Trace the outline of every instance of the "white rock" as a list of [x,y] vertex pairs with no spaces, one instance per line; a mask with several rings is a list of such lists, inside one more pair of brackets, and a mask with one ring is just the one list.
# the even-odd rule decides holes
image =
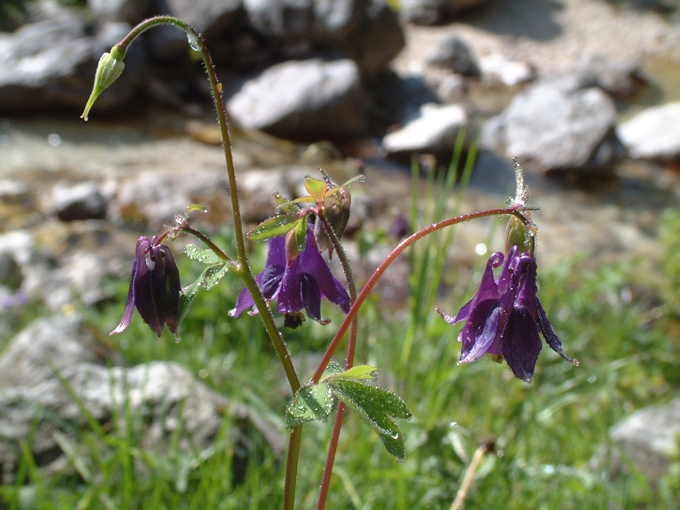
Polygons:
[[670,159],[680,156],[680,102],[675,102],[647,109],[617,127],[617,132],[621,141],[628,149],[630,157],[641,159]]
[[507,86],[513,86],[522,83],[533,81],[536,76],[533,68],[530,64],[523,62],[511,61],[507,59],[502,55],[498,53],[494,53],[480,58],[478,64],[484,81],[490,81],[499,82]]
[[610,437],[624,449],[626,453],[639,469],[653,482],[658,482],[666,473],[672,457],[678,455],[677,437],[680,433],[680,398],[664,406],[641,409],[613,426],[609,432]]
[[453,147],[458,131],[467,124],[468,116],[462,105],[450,105],[444,106],[433,104],[426,104],[421,107],[420,116],[408,123],[402,128],[384,137],[383,146],[388,153],[412,151],[433,150],[442,149],[448,146]]

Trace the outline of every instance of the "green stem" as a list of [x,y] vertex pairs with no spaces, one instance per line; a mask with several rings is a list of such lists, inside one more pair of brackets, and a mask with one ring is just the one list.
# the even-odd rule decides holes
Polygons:
[[290,510],[294,509],[295,501],[295,493],[298,467],[299,463],[299,456],[302,434],[302,425],[297,425],[291,432],[289,438],[289,445],[286,469],[286,481],[284,491],[284,510]]
[[426,236],[449,226],[479,218],[491,216],[514,215],[526,224],[528,220],[521,213],[522,205],[505,208],[488,210],[461,215],[438,222],[420,230],[404,240],[389,254],[371,276],[353,304],[340,327],[337,331],[312,378],[313,384],[318,384],[326,368],[348,328],[357,315],[358,311],[373,288],[384,272],[395,259],[407,248],[420,239]]
[[179,28],[192,38],[192,48],[199,51],[204,63],[210,84],[212,96],[218,117],[227,169],[239,265],[232,271],[242,278],[251,294],[262,319],[266,329],[283,365],[290,385],[293,392],[297,392],[300,387],[299,381],[281,334],[276,327],[270,310],[256,283],[247,259],[243,230],[231,144],[224,104],[221,98],[221,86],[215,72],[211,57],[203,40],[198,32],[192,27],[180,19],[170,16],[158,16],[143,21],[135,27],[116,45],[125,54],[129,45],[140,35],[147,30],[155,26],[169,24]]
[[[281,333],[275,325],[272,312],[257,285],[247,258],[233,158],[225,108],[221,95],[222,87],[216,75],[212,59],[200,34],[192,27],[180,19],[169,16],[158,16],[146,20],[137,25],[117,46],[125,53],[134,39],[147,30],[158,25],[169,24],[180,28],[191,38],[192,48],[200,52],[209,79],[212,95],[218,118],[227,169],[238,257],[238,265],[232,267],[232,271],[242,278],[253,298],[254,303],[258,310],[262,321],[282,364],[291,389],[294,394],[300,389],[300,382]],[[286,475],[284,510],[293,510],[294,506],[296,477],[302,428],[297,426],[291,434],[288,469]]]
[[225,261],[229,261],[230,259],[225,253],[206,236],[201,232],[189,227],[185,226],[180,229],[180,230],[190,234],[199,239],[208,246],[210,250],[214,252],[219,258]]

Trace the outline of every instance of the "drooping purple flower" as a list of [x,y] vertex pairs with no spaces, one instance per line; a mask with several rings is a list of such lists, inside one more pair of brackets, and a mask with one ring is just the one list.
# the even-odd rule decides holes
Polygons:
[[488,262],[479,289],[473,298],[461,308],[457,315],[451,316],[437,309],[441,316],[451,325],[461,321],[467,321],[457,337],[463,346],[459,363],[474,361],[485,354],[501,356],[507,361],[515,376],[527,382],[531,381],[538,356],[542,346],[539,332],[553,350],[567,360],[578,366],[578,361],[566,356],[559,339],[553,330],[537,295],[536,274],[536,260],[527,253],[519,254],[517,246],[512,246],[507,256],[499,277],[494,279],[493,268],[501,265],[505,259],[502,253],[493,253]]
[[142,318],[156,334],[159,338],[166,324],[172,333],[176,332],[178,320],[178,312],[181,288],[179,272],[170,248],[164,245],[156,245],[157,237],[150,238],[142,236],[137,241],[135,258],[133,264],[127,301],[123,316],[118,326],[112,331],[111,335],[119,333],[126,329],[130,324],[135,306]]
[[[347,292],[343,286],[334,276],[317,248],[312,229],[309,229],[306,236],[305,248],[292,262],[288,263],[286,253],[286,236],[277,237],[269,239],[267,260],[263,271],[257,275],[256,282],[266,300],[271,301],[278,298],[277,310],[289,317],[294,317],[304,308],[309,318],[322,322],[320,306],[322,297],[326,297],[332,302],[339,305],[346,314],[349,310],[350,302]],[[257,313],[252,296],[246,287],[238,296],[235,308],[229,312],[229,316],[236,317],[252,306],[253,313]],[[287,322],[299,325],[299,321],[292,320]]]

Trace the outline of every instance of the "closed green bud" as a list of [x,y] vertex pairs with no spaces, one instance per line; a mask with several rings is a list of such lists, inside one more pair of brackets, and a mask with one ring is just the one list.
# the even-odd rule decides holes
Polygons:
[[511,216],[506,226],[505,236],[506,240],[506,253],[509,253],[512,246],[518,246],[518,253],[527,253],[533,257],[534,245],[534,241],[533,237],[524,223],[515,216]]
[[118,46],[114,46],[110,53],[104,53],[99,60],[92,91],[81,117],[87,122],[88,116],[90,110],[101,93],[113,83],[121,74],[124,68],[123,58],[125,57],[125,50]]

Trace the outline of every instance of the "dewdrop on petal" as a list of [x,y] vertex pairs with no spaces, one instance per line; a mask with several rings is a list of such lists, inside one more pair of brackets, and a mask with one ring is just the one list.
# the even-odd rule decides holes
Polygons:
[[124,68],[123,58],[125,57],[125,50],[118,46],[113,46],[110,53],[104,53],[99,60],[92,91],[81,117],[87,122],[90,110],[101,93],[107,88],[121,75]]

